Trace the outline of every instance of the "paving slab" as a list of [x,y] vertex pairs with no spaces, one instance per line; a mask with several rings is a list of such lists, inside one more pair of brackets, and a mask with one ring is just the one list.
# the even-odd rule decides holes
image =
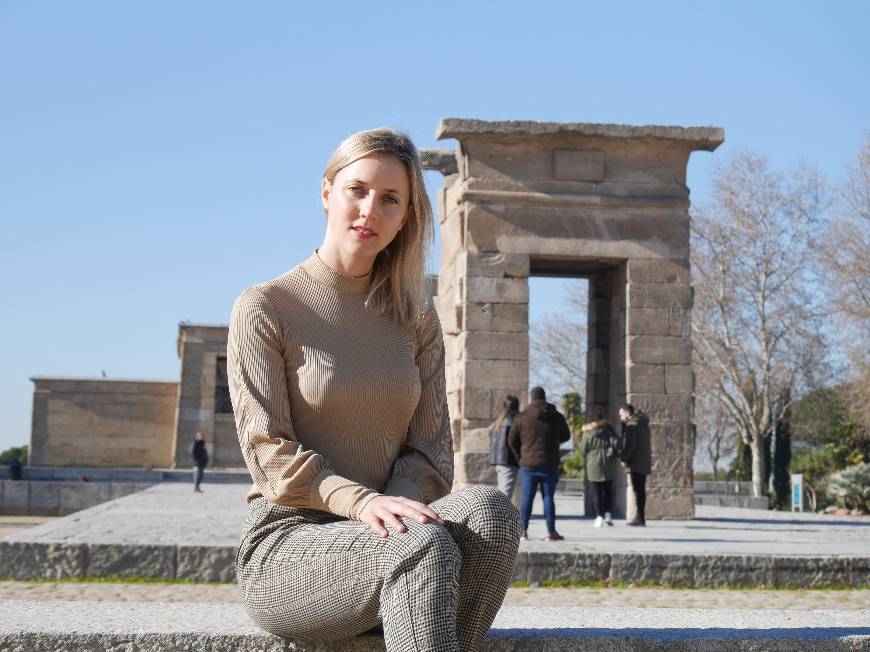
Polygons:
[[[870,576],[870,519],[698,506],[695,521],[651,521],[647,528],[632,528],[619,521],[613,527],[593,528],[592,521],[581,516],[581,499],[575,496],[557,496],[558,527],[566,541],[554,542],[540,540],[546,532],[542,518],[535,517],[529,527],[530,540],[522,542],[514,581],[590,582],[603,581],[697,587],[742,586],[770,587],[867,586]],[[248,487],[235,484],[213,484],[200,495],[184,484],[164,483],[0,539],[0,578],[26,579],[118,575],[179,578],[207,581],[233,581],[233,559],[247,513],[244,497]]]
[[[751,611],[724,609],[631,609],[505,607],[500,610],[484,648],[489,652],[516,650],[552,651],[570,649],[621,650],[721,650],[790,651],[803,647],[815,650],[870,650],[870,612],[847,612]],[[274,637],[255,626],[240,605],[177,603],[36,602],[0,601],[0,650],[91,650],[122,649],[128,652],[173,649],[195,649],[253,651],[317,650],[323,652],[384,650],[382,636],[370,635],[321,644]]]

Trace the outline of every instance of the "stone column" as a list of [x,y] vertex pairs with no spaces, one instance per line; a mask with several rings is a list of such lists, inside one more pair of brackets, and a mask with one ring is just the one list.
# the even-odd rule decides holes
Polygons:
[[688,259],[649,259],[633,258],[628,261],[627,312],[628,357],[627,364],[627,400],[647,414],[650,420],[654,471],[647,481],[647,517],[652,518],[692,518],[694,514],[692,483],[692,413],[694,380],[691,365],[692,350],[690,316],[692,292]]

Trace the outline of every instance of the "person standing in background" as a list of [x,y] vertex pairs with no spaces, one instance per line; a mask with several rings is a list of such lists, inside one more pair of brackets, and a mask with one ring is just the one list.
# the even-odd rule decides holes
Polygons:
[[193,463],[194,492],[203,492],[200,487],[204,474],[204,469],[208,463],[208,454],[204,434],[202,431],[196,433],[194,441],[191,446],[190,451]]
[[511,426],[519,410],[519,401],[517,397],[512,395],[507,395],[503,401],[502,409],[497,418],[490,428],[490,464],[495,466],[498,489],[504,493],[509,499],[513,500],[519,467],[516,459],[508,444],[508,434]]
[[596,405],[593,411],[594,420],[582,427],[583,434],[580,446],[584,453],[586,477],[592,487],[592,500],[596,516],[594,527],[600,528],[604,523],[613,526],[611,511],[612,495],[612,483],[619,468],[618,445],[618,437],[606,418],[606,413],[602,405]]
[[530,403],[514,420],[508,435],[509,445],[519,463],[522,492],[520,515],[524,539],[528,538],[527,531],[535,495],[540,484],[544,505],[544,514],[548,531],[546,540],[555,541],[565,539],[554,529],[556,520],[554,495],[559,476],[560,453],[559,446],[570,439],[570,430],[564,417],[553,404],[547,403],[544,388],[535,387],[530,390]]
[[641,411],[636,411],[633,405],[627,403],[619,408],[619,417],[622,422],[623,447],[621,459],[622,465],[629,473],[630,483],[635,496],[637,508],[637,513],[633,520],[626,522],[627,526],[645,526],[645,513],[646,495],[645,488],[647,475],[651,474],[651,441],[648,417]]

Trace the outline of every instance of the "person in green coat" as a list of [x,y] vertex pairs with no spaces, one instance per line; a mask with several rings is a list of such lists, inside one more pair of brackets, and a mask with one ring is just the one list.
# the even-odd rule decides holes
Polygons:
[[582,427],[582,436],[580,447],[584,454],[586,477],[591,487],[592,501],[596,514],[595,527],[600,527],[605,523],[611,527],[613,523],[611,514],[612,492],[612,483],[619,469],[618,446],[618,438],[613,428],[606,419],[606,413],[603,406],[595,406],[593,413],[594,420]]
[[626,403],[619,410],[619,417],[622,422],[623,448],[621,458],[623,467],[629,472],[631,486],[635,496],[637,507],[637,513],[634,519],[626,523],[630,526],[645,526],[646,478],[652,471],[651,462],[651,447],[649,421],[646,415],[641,411],[636,411],[633,405]]

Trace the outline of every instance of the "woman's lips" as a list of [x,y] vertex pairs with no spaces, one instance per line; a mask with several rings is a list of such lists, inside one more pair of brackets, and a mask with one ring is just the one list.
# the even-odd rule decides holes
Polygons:
[[362,239],[370,239],[378,235],[374,231],[368,228],[364,227],[352,227],[351,229],[357,238]]

